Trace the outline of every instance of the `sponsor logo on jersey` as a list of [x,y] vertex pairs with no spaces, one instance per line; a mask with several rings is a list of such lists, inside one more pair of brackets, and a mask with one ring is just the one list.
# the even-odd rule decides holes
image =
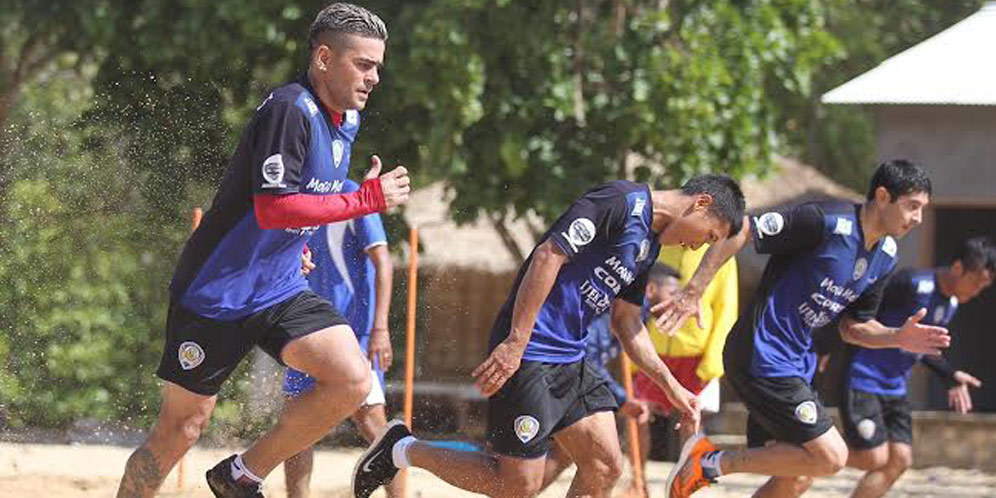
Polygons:
[[839,217],[836,222],[836,225],[834,229],[834,233],[839,235],[848,236],[852,234],[853,230],[853,223],[850,219]]
[[932,280],[920,280],[917,285],[917,293],[922,294],[930,294],[934,292],[935,286],[935,282]]
[[814,401],[806,401],[799,404],[795,409],[795,416],[799,421],[809,425],[815,425],[818,419],[818,413],[816,405]]
[[646,205],[646,199],[643,197],[637,197],[635,201],[634,206],[631,212],[631,216],[642,216],[643,212]]
[[317,193],[336,193],[341,192],[344,186],[344,180],[329,180],[323,181],[313,177],[308,182],[305,187],[306,190]]
[[283,181],[285,169],[281,154],[277,153],[270,156],[265,159],[262,166],[262,176],[265,183],[260,187],[265,188],[285,188],[286,186]]
[[527,443],[533,439],[538,433],[540,429],[540,425],[538,421],[535,417],[528,415],[523,415],[516,418],[514,422],[514,431],[519,440],[523,443]]
[[773,236],[779,234],[784,228],[784,218],[782,214],[777,212],[769,212],[755,218],[755,224],[758,230],[758,238],[762,238],[765,236]]
[[561,233],[571,246],[575,253],[579,252],[579,248],[588,244],[594,240],[596,232],[594,223],[589,218],[576,218],[569,226],[567,233]]
[[898,246],[894,238],[887,236],[882,243],[882,251],[894,258],[896,255]]
[[306,97],[304,100],[305,103],[311,116],[314,117],[318,112],[318,108],[314,101],[310,98]]
[[641,241],[638,254],[635,261],[640,262],[646,260],[649,255],[650,247],[650,241],[646,239]]
[[195,342],[188,341],[181,343],[178,349],[178,357],[182,370],[190,370],[195,368],[201,364],[205,358],[205,351]]
[[332,152],[334,161],[334,165],[337,169],[339,167],[342,161],[344,154],[344,146],[342,142],[337,139],[332,142]]
[[862,257],[858,258],[855,264],[852,275],[852,280],[858,281],[866,272],[868,268],[868,262],[866,258]]

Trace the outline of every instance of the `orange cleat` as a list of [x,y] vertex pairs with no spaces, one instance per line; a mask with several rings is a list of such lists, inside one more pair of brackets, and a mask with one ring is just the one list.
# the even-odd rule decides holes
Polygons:
[[703,468],[701,460],[704,455],[717,449],[706,436],[700,433],[689,439],[684,445],[679,459],[671,470],[666,483],[665,498],[687,498],[700,489],[716,482],[718,475],[714,469],[708,468]]

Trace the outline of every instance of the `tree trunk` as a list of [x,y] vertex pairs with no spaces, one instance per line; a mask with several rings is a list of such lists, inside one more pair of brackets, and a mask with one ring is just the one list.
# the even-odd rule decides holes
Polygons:
[[493,226],[500,237],[503,244],[515,261],[518,266],[525,262],[525,256],[506,225],[505,224],[506,215],[491,215],[489,218]]

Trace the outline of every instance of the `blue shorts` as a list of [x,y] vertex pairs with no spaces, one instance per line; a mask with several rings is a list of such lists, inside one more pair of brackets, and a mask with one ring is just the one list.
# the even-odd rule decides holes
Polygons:
[[[315,379],[304,373],[288,367],[286,371],[283,386],[283,391],[285,395],[292,397],[297,396],[311,389],[314,385]],[[372,369],[375,384],[371,390],[371,395],[364,405],[377,404],[378,398],[377,393],[379,392],[380,404],[383,404],[383,391],[385,384],[385,378],[384,374],[375,362]],[[364,355],[368,353],[369,335],[357,337]]]

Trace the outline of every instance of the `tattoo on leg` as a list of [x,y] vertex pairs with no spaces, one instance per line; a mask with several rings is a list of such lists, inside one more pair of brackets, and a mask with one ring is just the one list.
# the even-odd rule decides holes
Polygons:
[[117,498],[140,498],[153,495],[157,491],[165,477],[156,456],[144,446],[140,446],[128,459],[124,475],[118,489]]

